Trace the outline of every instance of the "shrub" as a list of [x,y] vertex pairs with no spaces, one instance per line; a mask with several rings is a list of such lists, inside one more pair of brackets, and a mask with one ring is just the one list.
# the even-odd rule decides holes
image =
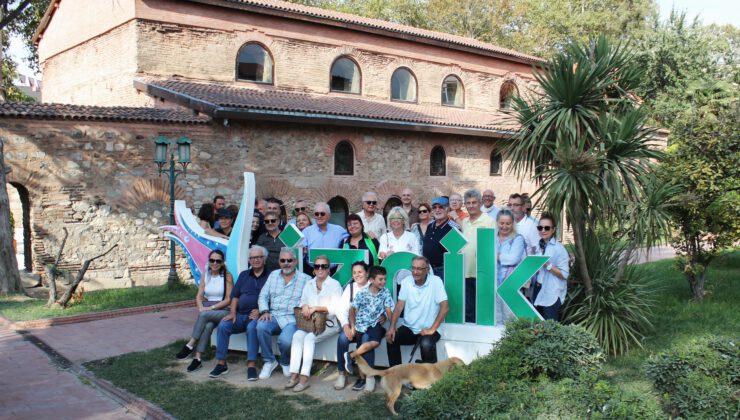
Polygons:
[[703,337],[694,340],[653,357],[647,362],[647,372],[656,390],[662,394],[666,411],[675,416],[699,418],[737,418],[740,414],[740,349],[738,345],[738,337],[733,338]]
[[[655,291],[648,280],[644,278],[643,270],[635,266],[627,266],[621,278],[614,281],[619,268],[620,257],[626,248],[615,239],[607,236],[586,235],[585,246],[588,269],[592,276],[593,288],[592,293],[588,294],[583,286],[579,285],[571,289],[563,311],[562,319],[564,323],[571,323],[581,326],[594,335],[605,352],[612,355],[625,354],[633,344],[640,346],[645,332],[652,326],[650,321]],[[572,275],[577,281],[578,273],[575,269]]]

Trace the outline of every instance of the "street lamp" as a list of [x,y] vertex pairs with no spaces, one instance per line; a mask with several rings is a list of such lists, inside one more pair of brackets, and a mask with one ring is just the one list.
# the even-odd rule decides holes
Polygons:
[[[186,175],[187,165],[191,163],[190,156],[190,145],[192,141],[184,136],[177,139],[170,139],[161,135],[155,141],[155,151],[154,160],[158,167],[158,173],[160,177],[164,173],[168,174],[170,190],[170,225],[175,225],[174,207],[175,197],[175,182],[178,175],[182,174]],[[171,239],[170,246],[170,269],[167,281],[169,285],[177,284],[179,280],[175,267],[175,242]],[[175,170],[175,145],[177,150],[178,160],[183,170]],[[169,169],[163,169],[168,160],[167,158],[169,146],[173,146],[169,154]]]

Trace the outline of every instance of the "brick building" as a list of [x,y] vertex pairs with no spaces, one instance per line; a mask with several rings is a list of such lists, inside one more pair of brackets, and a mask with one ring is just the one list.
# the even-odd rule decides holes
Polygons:
[[178,193],[194,209],[220,192],[231,202],[239,197],[242,171],[255,172],[260,195],[329,201],[337,218],[359,209],[362,191],[375,190],[384,204],[393,206],[404,187],[412,188],[420,201],[472,187],[494,189],[500,201],[513,191],[534,191],[533,185],[510,175],[498,149],[514,127],[506,112],[510,94],[524,94],[535,87],[531,69],[540,59],[470,39],[274,0],[128,0],[124,1],[56,0],[51,4],[36,35],[44,77],[42,101],[58,105],[0,105],[0,135],[7,139],[5,159],[13,169],[9,180],[26,203],[24,218],[28,233],[29,268],[39,272],[57,250],[63,226],[71,232],[66,263],[71,269],[106,243],[121,242],[123,246],[88,271],[93,287],[162,283],[167,275],[166,241],[156,227],[166,223],[166,183],[157,177],[152,142],[160,134],[191,137],[193,161],[186,177],[178,180]]

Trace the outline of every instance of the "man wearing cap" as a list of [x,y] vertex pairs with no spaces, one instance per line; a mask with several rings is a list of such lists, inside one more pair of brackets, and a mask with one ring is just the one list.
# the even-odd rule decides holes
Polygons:
[[432,215],[434,219],[429,225],[422,241],[423,248],[422,253],[429,261],[433,273],[444,281],[444,275],[443,256],[446,250],[440,242],[451,229],[455,229],[460,230],[460,226],[454,221],[448,218],[448,208],[449,202],[447,198],[442,196],[432,199]]
[[357,213],[357,214],[362,220],[366,234],[367,233],[373,238],[379,239],[386,232],[386,224],[382,215],[376,212],[377,208],[378,200],[377,194],[373,192],[365,192],[362,197],[362,204],[363,210]]
[[229,238],[230,235],[233,229],[233,213],[227,208],[223,208],[218,211],[218,222],[220,227],[214,230],[224,238]]

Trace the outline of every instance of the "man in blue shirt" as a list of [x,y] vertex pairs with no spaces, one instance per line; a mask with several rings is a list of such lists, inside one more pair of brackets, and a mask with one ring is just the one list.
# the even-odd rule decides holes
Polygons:
[[423,249],[421,254],[427,258],[435,275],[444,281],[444,272],[443,257],[446,250],[440,241],[452,228],[460,230],[460,225],[448,218],[448,208],[449,202],[447,198],[443,197],[437,197],[432,200],[432,214],[434,221],[430,223],[422,240]]
[[[249,323],[255,322],[259,315],[258,306],[258,298],[261,290],[267,280],[269,274],[265,269],[265,262],[268,252],[263,246],[253,246],[249,252],[249,260],[252,268],[244,271],[240,274],[231,294],[230,313],[220,321],[217,332],[217,349],[216,354],[217,364],[209,375],[213,378],[219,377],[228,373],[228,367],[225,360],[228,351],[230,336],[246,331]],[[258,349],[258,341],[247,339],[248,359],[248,371],[247,376],[248,380],[256,380],[257,376],[255,363]]]
[[[401,345],[415,345],[418,341],[421,354],[421,360],[425,363],[437,363],[436,343],[441,337],[438,330],[449,310],[448,298],[443,284],[440,278],[429,273],[429,264],[426,258],[422,256],[413,257],[411,275],[404,278],[401,283],[401,288],[389,328],[386,334],[388,362],[391,367],[401,363]],[[404,312],[403,325],[397,328],[401,312]]]
[[[314,207],[314,213],[315,223],[305,228],[303,232],[306,242],[306,250],[315,249],[339,249],[344,240],[349,237],[348,233],[343,227],[329,223],[328,222],[331,215],[330,208],[327,203],[319,202]],[[312,263],[306,258],[306,263],[312,267]]]

